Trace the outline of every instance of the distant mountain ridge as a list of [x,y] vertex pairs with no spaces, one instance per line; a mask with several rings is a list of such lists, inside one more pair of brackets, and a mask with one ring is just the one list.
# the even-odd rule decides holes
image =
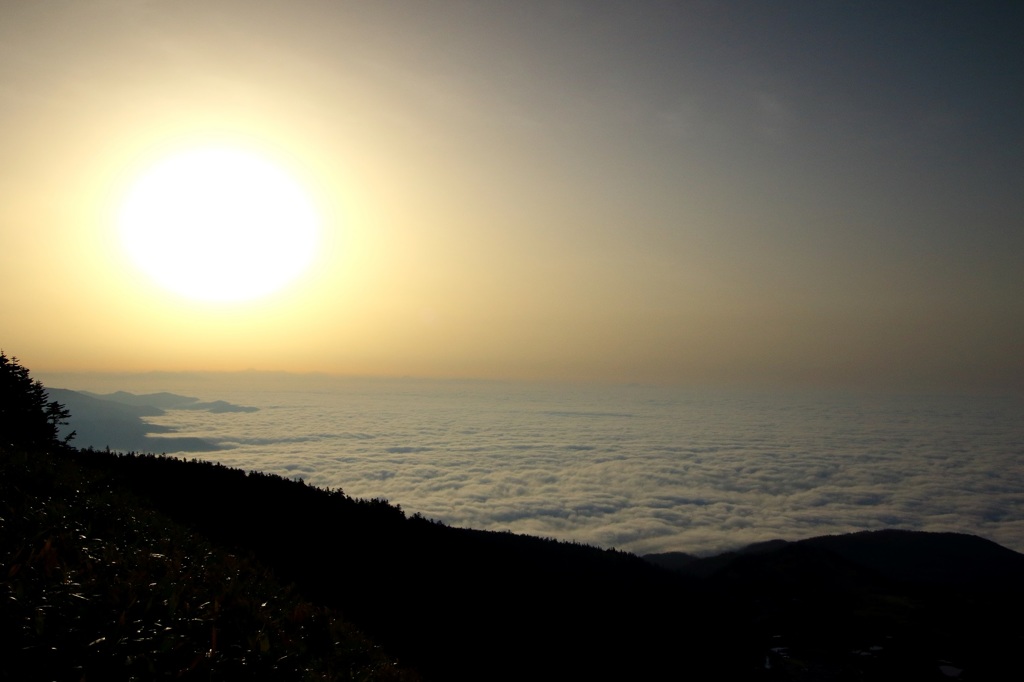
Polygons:
[[208,402],[202,402],[197,398],[166,392],[162,392],[147,394],[134,394],[123,391],[118,391],[106,394],[99,394],[87,391],[81,391],[82,394],[106,401],[122,404],[158,408],[164,410],[173,409],[209,411],[214,413],[235,412],[255,412],[260,410],[256,407],[239,405],[220,400]]
[[163,415],[168,410],[200,410],[215,413],[254,412],[260,408],[232,404],[223,400],[203,402],[196,398],[165,392],[138,395],[122,391],[106,394],[57,388],[47,388],[50,397],[66,406],[71,412],[70,420],[61,430],[62,437],[75,430],[74,445],[81,447],[108,448],[121,451],[156,452],[168,451],[185,452],[208,452],[222,449],[219,445],[202,438],[174,436],[154,436],[154,434],[173,434],[174,429],[149,423],[143,418]]
[[952,532],[936,533],[894,529],[873,530],[847,534],[818,536],[798,541],[774,540],[752,544],[737,550],[702,558],[679,552],[646,554],[643,558],[656,565],[685,575],[707,577],[728,569],[735,561],[754,556],[768,557],[783,551],[824,550],[889,580],[918,582],[941,586],[960,586],[1001,585],[1024,578],[1024,555],[977,536]]

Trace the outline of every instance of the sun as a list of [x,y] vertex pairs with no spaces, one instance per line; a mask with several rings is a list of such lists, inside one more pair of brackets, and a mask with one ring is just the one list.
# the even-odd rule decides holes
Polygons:
[[144,172],[131,186],[121,205],[118,223],[121,244],[132,261],[159,285],[182,296],[209,301],[242,301],[261,297],[283,288],[307,269],[315,256],[320,222],[313,204],[302,187],[279,167],[259,155],[231,147],[205,147],[181,152],[166,158]]

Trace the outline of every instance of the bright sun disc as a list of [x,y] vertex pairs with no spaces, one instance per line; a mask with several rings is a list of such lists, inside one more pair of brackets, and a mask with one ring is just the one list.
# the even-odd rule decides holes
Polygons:
[[316,247],[318,228],[317,212],[301,187],[280,169],[259,156],[233,149],[209,148],[183,152],[164,160],[144,173],[131,188],[120,210],[119,227],[122,244],[133,261],[160,285],[176,293],[193,298],[214,301],[239,301],[260,297],[280,289],[304,271],[312,261]]

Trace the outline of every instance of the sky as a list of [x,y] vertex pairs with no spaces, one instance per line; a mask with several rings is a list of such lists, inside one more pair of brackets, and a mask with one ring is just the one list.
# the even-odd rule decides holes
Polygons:
[[[281,371],[352,375],[538,379],[712,385],[759,384],[1002,391],[1024,388],[1024,5],[1012,2],[691,2],[383,0],[372,2],[89,0],[34,2],[0,1],[0,346],[34,372]],[[242,303],[193,299],[163,288],[125,254],[117,222],[130,188],[150,167],[181,151],[206,146],[237,148],[265,159],[302,186],[320,221],[312,263],[286,287]]]

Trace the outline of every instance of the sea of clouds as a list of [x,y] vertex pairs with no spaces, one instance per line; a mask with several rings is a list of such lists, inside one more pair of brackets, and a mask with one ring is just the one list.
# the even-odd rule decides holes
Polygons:
[[207,379],[194,385],[162,386],[207,400],[223,399],[261,409],[251,413],[170,412],[149,421],[175,428],[174,436],[195,436],[215,442],[223,450],[192,455],[244,469],[275,473],[366,498],[379,497],[452,525],[534,534],[637,552],[674,551],[710,553],[762,540],[891,527],[973,533],[1024,552],[1024,401],[1017,397],[882,396],[816,393],[753,393],[636,387],[595,387],[403,380],[331,380],[319,378],[268,387],[219,385]]

